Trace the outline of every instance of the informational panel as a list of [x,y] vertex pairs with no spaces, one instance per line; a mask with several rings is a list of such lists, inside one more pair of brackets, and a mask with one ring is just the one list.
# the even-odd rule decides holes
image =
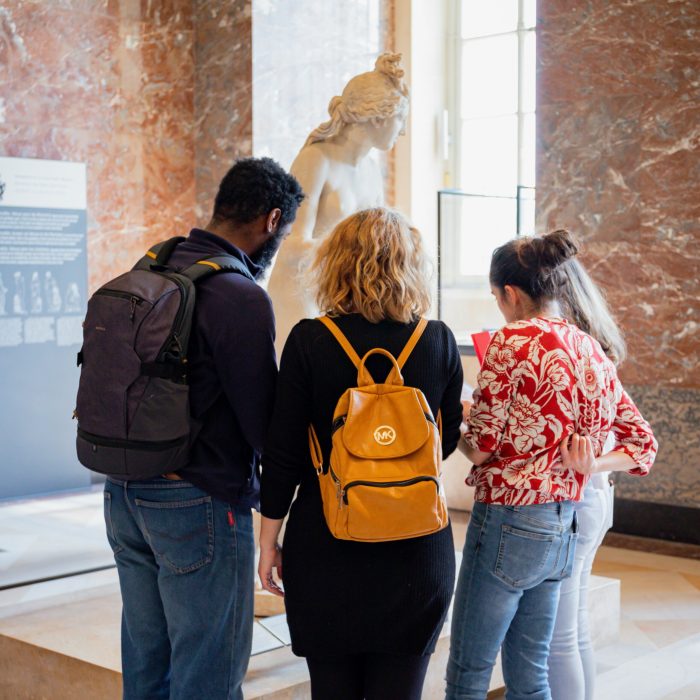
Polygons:
[[91,476],[77,461],[75,454],[75,423],[71,420],[79,376],[75,359],[82,340],[82,321],[85,315],[87,290],[86,217],[86,169],[84,163],[0,157],[0,499],[88,486]]

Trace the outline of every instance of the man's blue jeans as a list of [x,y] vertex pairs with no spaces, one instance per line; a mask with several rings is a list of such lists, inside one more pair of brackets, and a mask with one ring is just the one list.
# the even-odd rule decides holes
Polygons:
[[455,597],[452,625],[450,657],[447,670],[447,700],[485,700],[491,675],[498,652],[501,648],[507,700],[550,700],[547,667],[547,660],[562,579],[570,575],[573,563],[577,528],[572,501],[528,506],[511,506],[475,504],[469,525]]
[[150,481],[126,482],[107,479],[104,495],[105,518],[108,538],[115,555],[123,602],[122,627],[122,662],[125,700],[185,699],[236,700],[243,698],[241,686],[247,668],[252,642],[253,611],[254,541],[251,509],[235,508],[213,498],[188,482],[159,478]]

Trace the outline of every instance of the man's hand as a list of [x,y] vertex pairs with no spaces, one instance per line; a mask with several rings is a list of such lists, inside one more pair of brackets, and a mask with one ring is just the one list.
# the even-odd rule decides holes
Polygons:
[[282,551],[280,546],[276,544],[273,548],[261,548],[259,561],[258,572],[262,587],[266,590],[275,595],[282,597],[284,596],[284,591],[275,581],[273,577],[273,569],[276,569],[277,576],[282,582]]
[[579,435],[575,433],[565,438],[560,445],[560,450],[563,466],[568,469],[572,470],[585,475],[589,475],[598,471],[591,440],[589,437]]

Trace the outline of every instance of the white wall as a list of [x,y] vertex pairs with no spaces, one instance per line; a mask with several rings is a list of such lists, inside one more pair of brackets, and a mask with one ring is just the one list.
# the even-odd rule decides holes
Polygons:
[[396,207],[409,216],[425,237],[426,247],[434,259],[437,251],[437,191],[444,186],[446,165],[443,159],[441,125],[447,104],[447,44],[448,0],[395,0],[395,49],[402,53],[407,81],[411,90],[411,106],[406,135],[398,141],[396,148]]

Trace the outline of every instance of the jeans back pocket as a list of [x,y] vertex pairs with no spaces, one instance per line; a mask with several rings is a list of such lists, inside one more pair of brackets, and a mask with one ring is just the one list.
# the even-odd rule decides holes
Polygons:
[[502,525],[498,552],[494,574],[505,583],[516,588],[528,588],[544,580],[549,572],[547,565],[557,535],[538,533],[516,528],[509,525]]
[[212,561],[214,548],[213,508],[211,498],[207,496],[185,501],[168,501],[154,502],[136,498],[135,502],[144,528],[144,535],[148,541],[159,563],[174,573],[183,574],[191,572],[204,566]]

